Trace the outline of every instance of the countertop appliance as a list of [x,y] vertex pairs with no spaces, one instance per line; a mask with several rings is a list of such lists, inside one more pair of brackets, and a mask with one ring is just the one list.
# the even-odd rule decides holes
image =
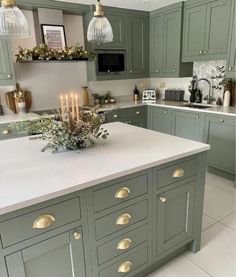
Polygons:
[[157,91],[154,89],[147,89],[149,90],[144,90],[142,96],[142,102],[146,102],[144,103],[150,102],[148,103],[152,102],[150,103],[156,102],[157,98]]

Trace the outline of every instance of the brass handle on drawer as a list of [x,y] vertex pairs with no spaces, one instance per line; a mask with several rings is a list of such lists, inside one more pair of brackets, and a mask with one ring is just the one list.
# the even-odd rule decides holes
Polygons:
[[74,232],[74,236],[75,240],[80,240],[81,238],[81,233],[77,232]]
[[7,135],[11,133],[11,130],[9,129],[5,129],[2,131],[2,135]]
[[201,117],[198,115],[197,114],[196,119],[199,119]]
[[118,199],[123,199],[128,197],[128,196],[131,192],[129,188],[127,187],[123,187],[119,189],[118,189],[115,195],[115,198]]
[[118,115],[116,114],[112,117],[117,118],[118,118]]
[[123,263],[119,266],[118,272],[121,273],[126,273],[130,271],[132,266],[132,262],[131,261],[127,261]]
[[160,200],[163,204],[164,203],[167,201],[167,198],[162,196],[161,198],[160,196]]
[[138,111],[137,110],[136,115],[140,115],[140,111]]
[[203,54],[203,51],[201,50],[200,49],[199,54]]
[[130,248],[132,243],[132,241],[128,238],[126,238],[122,240],[118,243],[117,248],[119,250],[125,250]]
[[126,213],[124,214],[123,214],[120,216],[118,218],[116,222],[116,225],[126,225],[130,222],[131,218],[132,218],[130,214]]
[[207,54],[207,50],[204,50],[203,53],[206,54]]
[[223,123],[224,121],[224,119],[220,119],[220,122]]
[[233,67],[229,67],[228,70],[231,71],[233,70]]
[[180,168],[176,169],[175,169],[173,173],[173,177],[175,178],[179,178],[184,176],[184,169]]
[[34,221],[33,225],[33,229],[44,229],[48,227],[53,224],[54,221],[55,223],[55,219],[56,220],[54,216],[49,214],[45,214],[40,216]]

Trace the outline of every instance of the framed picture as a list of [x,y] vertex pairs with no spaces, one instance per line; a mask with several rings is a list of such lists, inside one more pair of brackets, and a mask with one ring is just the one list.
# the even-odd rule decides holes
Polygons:
[[42,24],[41,27],[42,28],[43,42],[49,46],[49,48],[51,48],[54,50],[60,50],[67,46],[66,43],[65,29],[63,25],[56,25]]

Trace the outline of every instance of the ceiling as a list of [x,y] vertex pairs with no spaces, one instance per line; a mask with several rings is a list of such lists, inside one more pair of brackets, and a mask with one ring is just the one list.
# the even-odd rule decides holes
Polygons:
[[[177,2],[181,2],[183,0],[100,0],[103,5],[108,6],[124,8],[139,10],[150,11],[169,5]],[[55,1],[68,2],[77,3],[90,5],[91,4],[95,4],[97,0],[57,0]]]

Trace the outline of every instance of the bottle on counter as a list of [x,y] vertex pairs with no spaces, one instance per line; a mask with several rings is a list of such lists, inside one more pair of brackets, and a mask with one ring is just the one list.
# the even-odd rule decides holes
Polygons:
[[230,106],[230,101],[231,95],[229,90],[226,90],[224,94],[224,101],[223,106],[228,107]]
[[202,93],[200,89],[197,89],[196,94],[196,102],[198,103],[202,103]]
[[139,101],[140,99],[140,93],[137,87],[137,85],[135,85],[135,88],[133,92],[134,100],[135,101]]

